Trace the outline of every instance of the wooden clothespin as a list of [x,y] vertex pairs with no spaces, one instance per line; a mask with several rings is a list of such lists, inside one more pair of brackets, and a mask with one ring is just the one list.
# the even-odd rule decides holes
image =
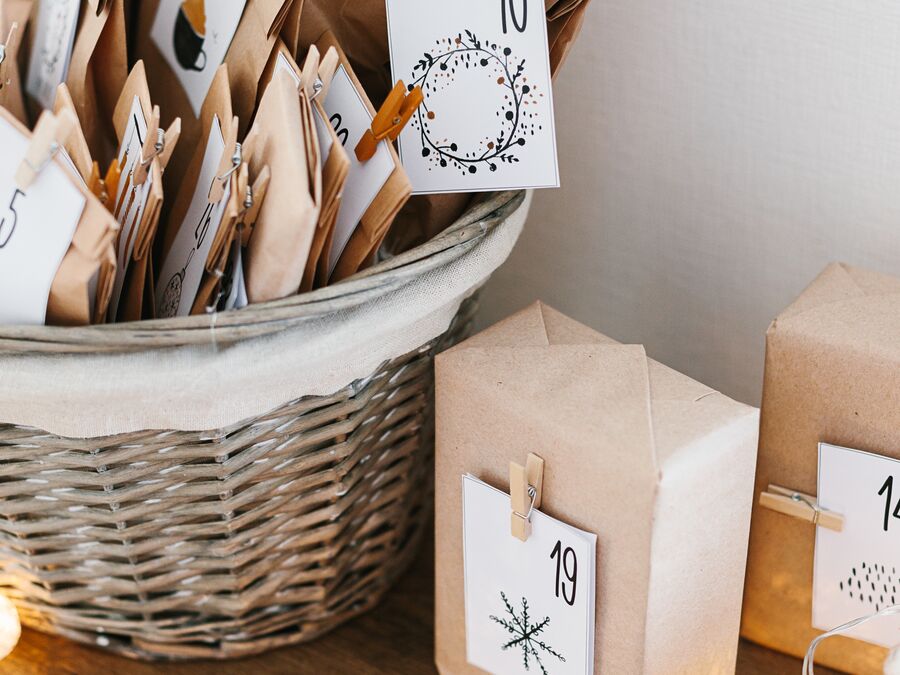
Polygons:
[[225,194],[225,186],[232,176],[240,167],[243,162],[242,144],[237,142],[238,119],[235,115],[224,139],[224,150],[212,184],[208,196],[209,203],[219,203]]
[[306,93],[307,97],[311,100],[316,96],[317,92],[318,73],[320,62],[320,55],[316,45],[311,45],[308,51],[302,67],[299,88]]
[[134,166],[132,180],[133,185],[141,185],[145,182],[149,172],[149,168],[154,158],[158,156],[165,146],[164,132],[160,128],[160,111],[159,106],[155,104],[148,121],[145,141],[140,151],[140,159]]
[[32,184],[40,172],[51,162],[58,151],[78,123],[77,119],[71,111],[64,110],[56,115],[49,111],[44,111],[36,124],[28,149],[17,169],[15,176],[15,183],[18,188],[24,191]]
[[374,156],[379,142],[385,139],[395,141],[424,98],[421,88],[417,85],[407,93],[407,89],[403,81],[399,81],[390,93],[374,119],[371,128],[367,130],[355,148],[356,157],[361,162],[367,161]]
[[842,532],[844,516],[820,508],[817,503],[816,497],[770,484],[767,491],[761,492],[759,501],[760,505],[771,510],[821,526],[837,532]]
[[164,171],[168,164],[180,137],[182,126],[180,116],[173,121],[165,132],[163,142],[163,147],[158,156],[161,169]]
[[538,456],[529,452],[525,467],[510,461],[511,534],[522,541],[526,541],[531,533],[531,513],[534,508],[539,508],[541,503],[544,460]]
[[335,47],[331,46],[320,60],[318,71],[318,80],[314,97],[320,97],[323,99],[326,97],[340,61],[340,58]]

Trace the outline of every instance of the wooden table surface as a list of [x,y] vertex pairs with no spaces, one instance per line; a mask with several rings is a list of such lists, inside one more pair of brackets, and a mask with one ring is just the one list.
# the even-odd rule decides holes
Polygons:
[[[427,544],[422,556],[380,607],[310,644],[276,650],[265,655],[230,662],[148,663],[136,662],[59,638],[26,629],[15,651],[0,664],[0,671],[5,675],[199,675],[340,675],[346,673],[356,675],[414,675],[434,673],[432,624],[433,596],[431,544]],[[776,675],[801,673],[800,661],[743,642],[740,646],[737,675]],[[831,675],[831,671],[817,667],[817,675]]]

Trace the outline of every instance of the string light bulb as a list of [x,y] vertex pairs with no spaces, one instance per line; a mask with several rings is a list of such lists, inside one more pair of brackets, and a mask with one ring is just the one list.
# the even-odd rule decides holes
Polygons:
[[0,661],[12,652],[19,640],[21,633],[21,627],[17,610],[14,604],[4,595],[0,594]]

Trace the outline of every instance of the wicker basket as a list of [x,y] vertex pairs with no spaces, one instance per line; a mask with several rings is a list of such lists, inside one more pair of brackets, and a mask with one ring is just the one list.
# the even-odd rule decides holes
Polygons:
[[[79,440],[13,424],[0,426],[0,585],[14,600],[26,625],[139,658],[231,658],[312,639],[375,605],[414,555],[430,511],[432,488],[432,363],[434,352],[468,334],[476,303],[474,294],[466,300],[446,333],[329,396],[304,396],[259,416],[213,431],[142,431]],[[364,302],[468,254],[486,234],[524,206],[522,193],[505,193],[482,202],[439,238],[333,288],[216,317],[216,341],[221,344],[236,343]],[[209,341],[208,316],[80,329],[0,327],[0,352],[113,352],[167,348]]]

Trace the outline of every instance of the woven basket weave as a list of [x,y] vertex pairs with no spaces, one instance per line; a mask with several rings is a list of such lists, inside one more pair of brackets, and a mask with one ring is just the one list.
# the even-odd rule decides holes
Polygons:
[[[432,489],[432,361],[435,352],[467,335],[476,305],[475,295],[465,301],[447,333],[332,395],[304,397],[225,429],[206,432],[148,431],[85,439],[65,438],[33,428],[0,424],[0,584],[16,603],[24,624],[139,658],[231,658],[312,639],[373,606],[410,562],[430,513]],[[222,315],[217,339],[233,342],[277,329],[310,313],[360,301],[449,258],[462,255],[522,201],[522,194],[505,194],[483,204],[440,237],[412,253],[388,261],[352,281],[305,296]],[[0,349],[28,352],[120,351],[190,343],[204,332],[194,316],[186,319],[80,329],[0,327]]]

